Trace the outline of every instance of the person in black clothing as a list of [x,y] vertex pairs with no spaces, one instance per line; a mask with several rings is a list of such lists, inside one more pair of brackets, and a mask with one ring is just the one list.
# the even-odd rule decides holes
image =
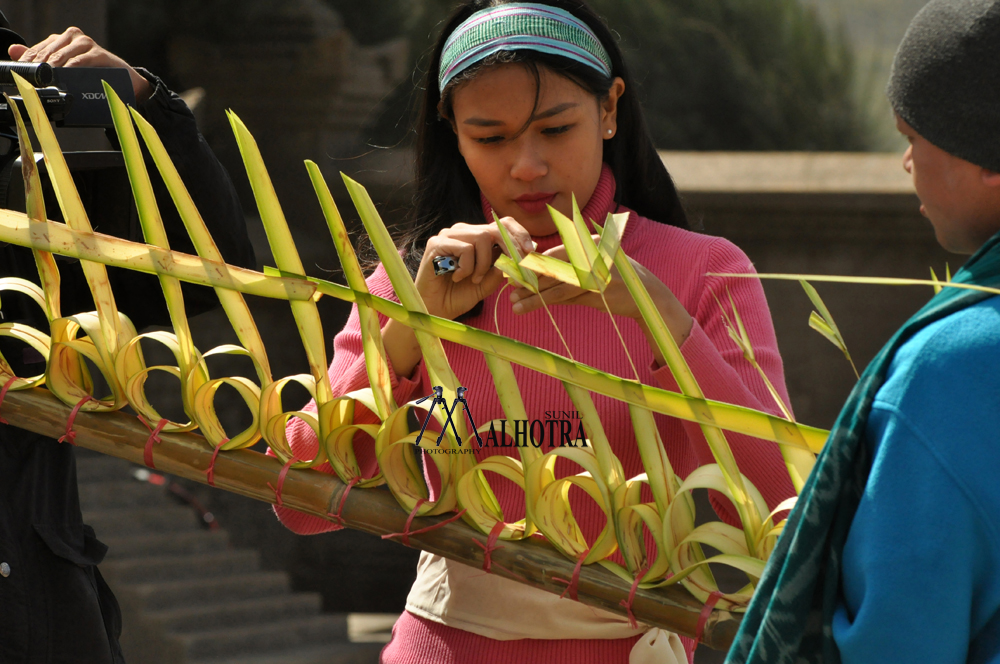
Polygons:
[[[117,664],[124,661],[118,641],[122,618],[117,602],[96,568],[108,550],[81,518],[73,447],[15,427],[0,424],[0,662],[7,664]],[[228,174],[197,131],[194,117],[181,99],[149,72],[133,68],[73,27],[32,47],[13,45],[8,52],[11,59],[32,62],[46,61],[55,66],[126,67],[131,74],[138,110],[157,130],[228,264],[254,268],[256,263],[238,198]],[[154,324],[169,325],[169,317],[156,276],[109,268],[108,272],[118,306],[140,329]],[[110,208],[102,205],[111,192],[80,187],[95,229],[142,242],[134,207],[121,205],[120,215],[106,214]],[[77,261],[59,259],[64,316],[93,310],[94,304]],[[147,162],[172,250],[196,253],[151,160]],[[39,282],[30,250],[0,243],[0,277],[15,276]],[[18,309],[14,297],[3,299],[4,322],[22,322],[47,332],[47,321],[37,308]],[[0,343],[0,348],[18,376],[36,375],[45,369],[39,356],[36,363],[17,346]],[[185,301],[189,317],[212,308],[218,302],[210,289],[185,284]],[[47,201],[48,218],[56,219],[59,211],[54,201]],[[129,202],[126,179],[123,200]]]

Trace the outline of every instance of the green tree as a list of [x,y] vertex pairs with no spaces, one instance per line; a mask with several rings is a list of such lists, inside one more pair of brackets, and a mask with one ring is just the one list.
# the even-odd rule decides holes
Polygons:
[[[850,44],[842,33],[827,30],[813,9],[795,0],[589,0],[592,6],[619,36],[619,44],[639,86],[651,132],[658,148],[684,150],[863,150],[872,145],[872,130],[858,106],[854,87],[855,66]],[[414,59],[414,81],[420,81],[427,55],[444,19],[455,6],[454,0],[412,0],[406,22]],[[406,109],[414,88],[399,91],[380,122],[376,139],[393,145],[404,137],[400,128],[409,124]]]
[[[589,0],[619,36],[619,42],[637,82],[653,138],[659,148],[681,150],[866,150],[877,144],[871,116],[859,105],[852,45],[841,31],[829,31],[818,17],[813,4],[806,5],[800,0]],[[109,8],[111,47],[131,61],[149,66],[171,82],[165,55],[167,40],[182,33],[228,42],[265,36],[269,27],[254,19],[282,5],[281,0],[216,0],[209,4],[187,0],[111,0]],[[404,36],[410,40],[413,75],[394,92],[370,137],[376,145],[399,145],[411,138],[412,115],[430,48],[456,0],[321,0],[341,15],[345,27],[364,45]]]

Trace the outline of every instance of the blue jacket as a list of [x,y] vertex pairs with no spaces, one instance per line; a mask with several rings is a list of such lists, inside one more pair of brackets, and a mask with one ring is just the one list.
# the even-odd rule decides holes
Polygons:
[[899,349],[873,405],[866,432],[874,463],[844,549],[841,598],[833,622],[833,635],[845,664],[907,662],[1000,662],[1000,297],[993,297],[925,327]]

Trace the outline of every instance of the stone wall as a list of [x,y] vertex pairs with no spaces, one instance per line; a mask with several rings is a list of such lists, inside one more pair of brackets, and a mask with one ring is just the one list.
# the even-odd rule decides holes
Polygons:
[[[744,250],[761,273],[769,272],[898,277],[929,279],[931,267],[942,278],[947,262],[954,272],[966,258],[947,253],[936,243],[931,225],[920,214],[910,178],[902,169],[900,156],[875,154],[789,154],[663,153],[663,159],[676,180],[692,218],[702,223],[704,232],[728,238]],[[823,427],[831,426],[856,379],[852,369],[840,351],[807,326],[811,305],[798,282],[764,281],[764,285],[775,326],[795,415],[800,421]],[[901,324],[933,295],[931,287],[816,284],[817,289],[837,322],[860,372]]]
[[2,10],[13,30],[25,38],[28,44],[33,44],[54,33],[60,33],[70,26],[77,26],[101,44],[106,42],[106,26],[107,0],[10,0],[4,3]]

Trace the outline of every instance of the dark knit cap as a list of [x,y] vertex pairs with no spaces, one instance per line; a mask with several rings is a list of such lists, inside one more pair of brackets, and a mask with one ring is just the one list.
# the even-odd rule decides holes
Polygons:
[[916,16],[909,27],[895,56],[887,90],[888,97],[895,111],[923,137],[946,152],[990,170],[1000,172],[1000,0],[932,0]]

